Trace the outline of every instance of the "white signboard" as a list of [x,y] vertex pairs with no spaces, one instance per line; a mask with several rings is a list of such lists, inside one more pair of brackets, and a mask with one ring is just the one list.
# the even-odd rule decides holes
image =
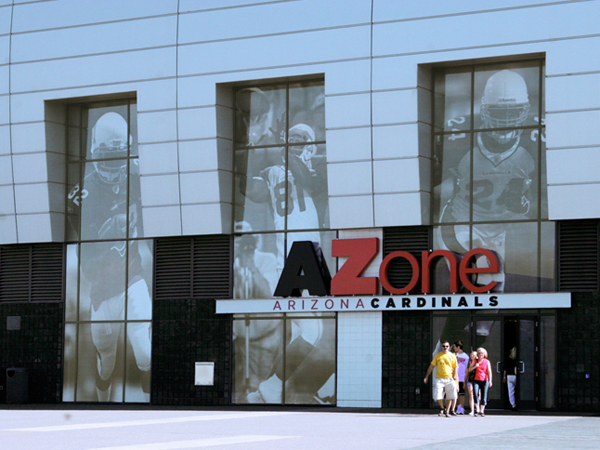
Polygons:
[[195,362],[195,385],[197,386],[206,385],[210,386],[214,385],[214,362]]
[[365,296],[343,297],[287,298],[239,300],[216,300],[216,314],[249,313],[284,313],[307,312],[354,312],[377,311],[458,310],[472,310],[480,309],[485,310],[555,308],[571,308],[571,294],[567,292],[558,293],[527,293],[505,294],[463,294],[402,296]]

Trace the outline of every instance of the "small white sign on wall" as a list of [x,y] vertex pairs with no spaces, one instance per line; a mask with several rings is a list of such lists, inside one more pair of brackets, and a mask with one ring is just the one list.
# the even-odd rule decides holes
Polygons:
[[210,386],[214,385],[214,362],[195,362],[195,386]]

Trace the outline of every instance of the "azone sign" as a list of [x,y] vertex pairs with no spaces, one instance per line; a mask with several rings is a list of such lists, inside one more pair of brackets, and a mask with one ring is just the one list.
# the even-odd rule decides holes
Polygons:
[[[492,251],[480,248],[473,249],[461,257],[447,250],[423,251],[421,265],[412,254],[404,251],[394,251],[384,258],[379,269],[379,277],[361,277],[361,275],[379,252],[379,238],[365,238],[363,239],[340,239],[332,241],[332,257],[349,257],[332,279],[321,255],[317,253],[311,242],[295,242],[291,248],[274,295],[278,297],[298,297],[304,289],[314,296],[376,295],[378,291],[378,281],[391,295],[403,295],[414,289],[421,279],[421,292],[426,294],[431,292],[430,274],[432,262],[437,258],[445,258],[449,268],[449,292],[459,292],[459,279],[465,289],[473,293],[483,293],[492,291],[496,284],[494,280],[483,286],[473,284],[470,276],[476,274],[500,272],[500,265],[496,256]],[[411,282],[404,286],[393,286],[388,279],[388,268],[391,262],[399,257],[408,261],[412,268]],[[486,267],[473,267],[473,261],[484,256],[487,260]]]
[[[556,308],[570,308],[570,292],[542,293],[520,293],[514,294],[490,293],[497,284],[493,281],[483,286],[475,285],[470,276],[483,273],[496,273],[501,270],[499,262],[494,253],[485,249],[473,249],[462,257],[445,250],[423,251],[420,265],[414,256],[404,251],[396,251],[386,256],[380,265],[378,277],[365,277],[361,276],[379,252],[379,240],[375,238],[361,239],[339,239],[332,242],[332,256],[348,258],[332,279],[322,254],[311,242],[294,242],[274,294],[276,298],[264,299],[216,300],[216,310],[217,314],[248,313],[291,313],[440,310]],[[436,258],[445,258],[450,273],[448,291],[453,294],[430,295],[430,274],[432,263]],[[393,286],[388,279],[388,266],[395,258],[402,258],[409,262],[413,273],[410,282],[404,286]],[[420,280],[423,294],[415,296],[404,295],[417,287]],[[377,296],[379,282],[392,295],[386,296]],[[485,259],[484,267],[473,267],[474,259]],[[459,294],[459,281],[470,294]],[[308,290],[312,297],[299,298],[303,290]]]

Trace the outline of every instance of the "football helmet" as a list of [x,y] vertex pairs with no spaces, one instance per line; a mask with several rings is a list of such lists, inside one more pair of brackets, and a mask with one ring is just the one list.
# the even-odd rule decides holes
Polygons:
[[[305,124],[301,123],[294,126],[289,130],[288,143],[290,144],[289,151],[297,156],[306,163],[315,156],[317,150],[317,146],[311,142],[315,142],[315,134],[313,129]],[[301,145],[291,145],[293,144],[303,144]]]
[[[493,74],[488,80],[485,87],[480,112],[484,128],[512,128],[522,126],[525,122],[528,116],[530,108],[527,85],[523,77],[519,74],[510,70],[503,70]],[[504,146],[522,134],[522,130],[493,130],[486,134]]]
[[128,128],[125,119],[119,114],[115,112],[108,112],[101,116],[92,129],[92,156],[94,166],[101,180],[109,184],[117,184],[126,178],[128,147],[132,137],[128,135]]
[[[238,252],[253,252],[257,249],[258,239],[256,235],[248,234],[243,235],[235,238],[235,250]],[[247,233],[252,232],[252,226],[247,222],[245,221],[235,222],[234,231],[236,233]]]

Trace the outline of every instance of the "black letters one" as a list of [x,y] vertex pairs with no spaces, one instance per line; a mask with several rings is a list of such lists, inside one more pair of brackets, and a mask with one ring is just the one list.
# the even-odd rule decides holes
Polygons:
[[331,278],[327,265],[318,244],[307,241],[298,241],[293,243],[274,294],[275,296],[284,297],[292,296],[297,297],[301,296],[302,290],[307,289],[312,296],[325,296],[329,295]]

